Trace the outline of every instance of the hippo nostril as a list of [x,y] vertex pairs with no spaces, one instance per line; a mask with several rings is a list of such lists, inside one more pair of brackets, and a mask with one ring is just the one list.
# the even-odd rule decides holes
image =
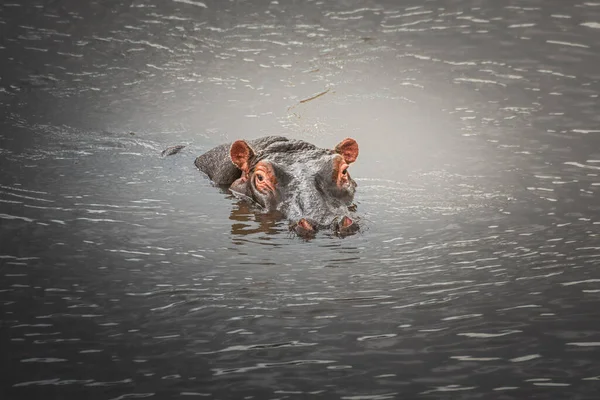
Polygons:
[[346,216],[345,215],[342,219],[340,224],[342,228],[347,228],[353,224],[353,220]]
[[351,235],[359,230],[359,225],[348,216],[344,216],[334,224],[334,228],[337,235],[344,236]]
[[314,229],[312,225],[306,219],[302,218],[298,223],[298,227],[299,227],[307,231],[313,231]]
[[296,223],[296,224],[291,227],[296,233],[302,237],[307,238],[312,238],[316,234],[316,230],[314,226],[307,220],[303,218]]

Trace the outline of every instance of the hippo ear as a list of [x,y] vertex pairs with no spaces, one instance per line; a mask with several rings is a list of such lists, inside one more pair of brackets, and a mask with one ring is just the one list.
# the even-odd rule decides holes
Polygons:
[[250,159],[254,156],[254,152],[250,146],[243,140],[238,140],[233,143],[230,149],[230,156],[233,163],[241,170],[246,173],[250,172],[249,171],[249,167]]
[[357,142],[353,139],[349,138],[346,138],[338,144],[335,148],[335,152],[343,156],[344,159],[347,164],[350,164],[356,160],[358,156],[359,150]]

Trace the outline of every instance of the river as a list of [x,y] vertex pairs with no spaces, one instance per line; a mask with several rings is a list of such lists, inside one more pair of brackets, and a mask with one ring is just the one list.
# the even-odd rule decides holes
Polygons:
[[[141,0],[82,1],[68,0],[6,1],[0,7],[0,339],[3,399],[128,399],[132,398],[283,399],[597,399],[600,388],[600,3],[596,1],[388,0],[293,1]],[[361,154],[350,170],[357,183],[356,212],[361,218],[361,232],[343,239],[325,231],[307,241],[289,232],[288,223],[263,214],[214,186],[193,164],[194,158],[218,144],[278,134],[331,148],[345,137],[357,139]],[[186,145],[180,153],[163,158],[160,151],[172,145]]]

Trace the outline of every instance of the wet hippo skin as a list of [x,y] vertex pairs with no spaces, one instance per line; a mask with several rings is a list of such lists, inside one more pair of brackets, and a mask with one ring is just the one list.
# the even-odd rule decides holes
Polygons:
[[323,149],[302,140],[295,140],[280,136],[270,136],[248,141],[240,140],[218,146],[195,159],[195,166],[207,175],[215,184],[228,187],[232,193],[256,204],[267,211],[279,211],[291,221],[291,228],[302,236],[311,236],[320,228],[331,228],[337,233],[343,235],[355,232],[359,227],[350,216],[348,208],[352,203],[357,185],[348,172],[349,165],[357,159],[359,150],[357,142],[350,138],[344,139],[332,149]]

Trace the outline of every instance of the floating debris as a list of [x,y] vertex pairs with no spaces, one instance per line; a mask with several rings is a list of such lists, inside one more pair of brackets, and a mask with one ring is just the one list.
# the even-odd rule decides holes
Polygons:
[[328,93],[331,89],[332,88],[328,88],[328,89],[324,91],[314,95],[310,97],[299,101],[299,103],[288,108],[288,112],[289,111],[296,107],[297,105],[306,103],[310,101],[314,100]]
[[173,146],[169,147],[162,151],[161,156],[165,157],[179,153],[182,149],[186,147],[185,145],[175,145],[177,146]]
[[330,91],[330,88],[313,96],[309,98],[302,100],[300,100],[300,104],[308,102],[320,97],[324,95]]

